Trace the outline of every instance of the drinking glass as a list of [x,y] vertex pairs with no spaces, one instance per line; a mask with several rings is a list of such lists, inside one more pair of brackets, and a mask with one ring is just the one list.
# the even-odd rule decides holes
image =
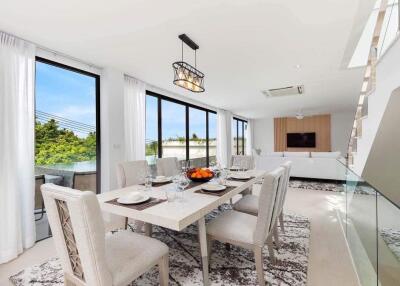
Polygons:
[[178,185],[178,191],[177,195],[178,195],[180,201],[183,201],[183,193],[186,187],[188,187],[189,183],[189,181],[187,177],[185,172],[184,172],[179,176]]
[[147,175],[145,178],[145,183],[144,181],[145,186],[145,190],[147,191],[151,189],[152,185],[152,177],[151,175]]
[[227,174],[227,170],[225,169],[221,169],[219,173],[218,183],[221,185],[225,185],[226,183]]

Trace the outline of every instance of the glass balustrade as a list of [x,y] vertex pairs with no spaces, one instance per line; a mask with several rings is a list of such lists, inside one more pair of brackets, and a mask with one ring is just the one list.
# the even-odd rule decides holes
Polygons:
[[400,285],[400,210],[399,205],[386,198],[383,190],[376,189],[338,161],[338,171],[344,172],[343,191],[344,200],[340,210],[341,219],[344,227],[345,234],[354,265],[356,271],[361,285],[366,286],[374,285],[391,286]]

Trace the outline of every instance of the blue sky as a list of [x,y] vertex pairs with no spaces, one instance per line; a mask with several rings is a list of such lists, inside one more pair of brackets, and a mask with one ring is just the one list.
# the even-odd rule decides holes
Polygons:
[[36,66],[36,103],[36,110],[46,112],[58,116],[83,123],[96,127],[96,109],[95,86],[95,79],[91,77],[43,63],[37,61]]
[[[162,101],[162,133],[163,139],[174,138],[178,136],[185,136],[185,107],[181,105],[167,101]],[[152,96],[147,96],[146,101],[146,139],[151,140],[157,140],[157,99]],[[190,123],[189,130],[190,137],[194,132],[200,138],[206,138],[206,113],[200,110],[189,108],[189,119]],[[216,115],[210,113],[209,119],[210,123],[210,138],[216,138],[216,126],[217,122]]]

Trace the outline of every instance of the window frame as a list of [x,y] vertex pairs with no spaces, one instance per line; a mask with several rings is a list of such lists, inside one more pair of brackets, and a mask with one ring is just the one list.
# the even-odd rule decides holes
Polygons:
[[185,137],[186,141],[185,146],[186,156],[186,160],[190,160],[189,142],[190,140],[190,123],[189,108],[200,110],[206,112],[206,122],[205,120],[206,128],[206,165],[208,168],[210,163],[209,148],[209,113],[217,114],[217,112],[188,102],[183,101],[173,98],[148,90],[146,90],[146,96],[152,96],[157,98],[158,114],[157,113],[158,119],[157,125],[158,129],[157,139],[158,145],[158,152],[157,157],[162,159],[162,102],[163,100],[181,105],[185,107]]
[[[36,62],[38,62],[50,65],[59,68],[80,74],[91,77],[95,79],[95,94],[96,100],[95,98],[96,126],[96,194],[101,194],[101,134],[100,111],[100,75],[93,73],[77,68],[58,62],[44,58],[36,55],[35,60],[35,68],[36,66]],[[35,111],[36,109],[36,93],[35,95]],[[35,81],[35,90],[36,88],[36,79]],[[35,71],[35,79],[36,77],[36,69]],[[36,145],[36,138],[35,143]]]
[[[240,155],[239,148],[239,126],[239,122],[242,126],[242,132],[241,136],[242,146],[242,155],[245,155],[245,125],[244,123],[248,124],[248,121],[237,117],[233,117],[233,120],[236,120],[236,131],[232,134],[236,135],[237,140],[236,149],[236,155]],[[235,137],[236,136],[233,136],[233,141]]]

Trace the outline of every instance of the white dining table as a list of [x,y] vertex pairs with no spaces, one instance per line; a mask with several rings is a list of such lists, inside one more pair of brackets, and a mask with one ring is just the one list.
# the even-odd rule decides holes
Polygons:
[[141,185],[135,185],[120,189],[114,190],[97,195],[102,211],[144,222],[147,225],[156,225],[177,231],[181,231],[193,223],[197,223],[201,254],[203,281],[203,285],[209,285],[209,272],[205,216],[212,211],[228,201],[236,195],[247,189],[262,178],[266,171],[259,170],[250,170],[245,172],[253,178],[248,181],[241,181],[227,180],[226,185],[235,187],[232,190],[221,196],[199,193],[194,192],[202,188],[200,184],[183,192],[183,200],[170,202],[166,201],[142,210],[139,210],[120,205],[111,204],[106,202],[128,194],[133,191],[140,191],[153,198],[166,199],[166,192],[170,192],[174,185],[170,184],[157,187],[153,187],[149,190],[145,190],[145,187]]

